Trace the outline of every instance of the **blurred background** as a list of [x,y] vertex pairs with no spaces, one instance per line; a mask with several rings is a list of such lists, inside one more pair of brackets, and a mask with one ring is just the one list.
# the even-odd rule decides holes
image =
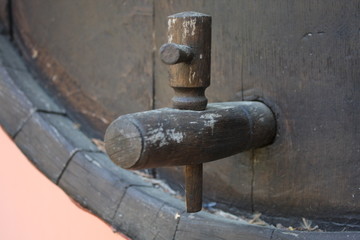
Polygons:
[[64,192],[50,181],[31,164],[0,126],[0,159],[1,163],[0,172],[0,240],[18,240],[22,239],[33,240],[74,240],[82,239],[93,240],[97,239],[112,240],[122,240],[129,239],[118,233],[114,233],[111,228],[101,220],[76,206]]

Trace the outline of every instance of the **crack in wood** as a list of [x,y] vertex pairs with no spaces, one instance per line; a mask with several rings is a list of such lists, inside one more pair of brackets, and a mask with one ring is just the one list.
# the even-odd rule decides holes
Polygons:
[[253,150],[251,150],[251,154],[250,158],[251,164],[251,193],[250,191],[251,209],[251,210],[253,214],[255,210],[254,203],[254,192],[255,176],[255,151]]
[[81,153],[103,153],[102,151],[98,150],[90,150],[75,148],[70,154],[70,156],[61,172],[56,180],[56,185],[60,185],[59,184],[63,175],[67,169],[68,165],[70,164],[72,160],[75,156],[76,154]]
[[57,186],[58,184],[59,186],[60,181],[68,166],[73,158],[77,153],[81,151],[81,149],[74,149],[74,150],[70,155],[69,159],[66,162],[63,169],[62,170],[59,175],[55,182]]
[[36,111],[36,109],[34,108],[32,109],[31,109],[29,114],[26,117],[21,123],[19,127],[15,132],[12,137],[12,139],[15,139],[16,137],[21,131],[26,124]]
[[122,202],[124,198],[125,197],[128,190],[133,187],[141,187],[154,188],[151,186],[144,185],[138,184],[129,184],[129,185],[125,187],[125,190],[118,203],[116,207],[116,211],[115,209],[114,214],[111,218],[111,224],[114,229],[118,230],[114,224],[113,224],[117,214],[118,214],[118,212],[120,208]]
[[178,227],[181,219],[182,214],[186,212],[184,210],[180,215],[179,213],[179,217],[176,219],[177,221],[174,233],[172,240],[175,240],[176,239],[176,235],[178,231]]
[[269,240],[272,240],[273,238],[274,233],[276,229],[273,229],[270,236]]

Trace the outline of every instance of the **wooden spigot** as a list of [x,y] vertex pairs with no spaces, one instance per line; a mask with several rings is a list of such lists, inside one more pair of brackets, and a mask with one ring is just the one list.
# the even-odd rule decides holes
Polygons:
[[[205,110],[208,102],[205,96],[205,90],[210,84],[211,41],[211,16],[195,12],[183,12],[168,17],[168,43],[163,45],[160,49],[160,55],[163,62],[170,65],[170,86],[175,90],[175,95],[172,100],[174,108],[188,110]],[[187,212],[196,212],[202,210],[202,186],[203,166],[201,162],[200,164],[185,165],[185,185]]]
[[174,108],[166,108],[131,114],[121,116],[112,122],[106,131],[105,138],[105,148],[111,160],[121,167],[128,169],[138,169],[185,165],[185,183],[187,212],[199,212],[202,207],[202,164],[211,161],[230,156],[246,150],[265,146],[272,143],[276,133],[276,122],[272,111],[264,104],[260,102],[236,102],[214,103],[207,105],[205,90],[210,84],[211,17],[207,15],[194,12],[185,12],[168,16],[168,43],[163,45],[160,49],[160,55],[163,62],[169,65],[170,73],[170,86],[175,90],[175,95],[172,99]]
[[[117,165],[126,169],[141,169],[171,166],[193,166],[227,157],[250,149],[262,147],[272,143],[276,132],[276,124],[274,115],[267,105],[260,102],[236,102],[210,103],[204,111],[182,110],[171,108],[165,108],[129,114],[121,116],[112,122],[105,132],[105,148],[111,160]],[[192,199],[188,199],[187,207],[192,204]],[[198,187],[195,184],[187,187]]]

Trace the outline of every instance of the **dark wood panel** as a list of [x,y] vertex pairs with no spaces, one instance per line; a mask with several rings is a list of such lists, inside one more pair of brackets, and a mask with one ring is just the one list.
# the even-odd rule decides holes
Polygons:
[[120,114],[152,109],[152,87],[153,83],[152,64],[153,47],[152,40],[152,0],[122,1],[91,1],[83,0],[74,2],[69,0],[52,2],[44,0],[37,0],[31,1],[21,0],[13,2],[14,30],[17,43],[22,46],[27,60],[35,65],[41,74],[56,91],[55,96],[60,97],[71,109],[74,117],[91,124],[92,128],[85,128],[87,132],[102,136],[107,125]]
[[4,33],[9,33],[10,26],[9,11],[9,5],[10,0],[0,0],[0,31]]
[[[360,76],[359,63],[359,1],[340,2],[336,1],[298,1],[294,2],[278,1],[273,2],[253,1],[164,1],[155,2],[155,28],[157,50],[166,40],[167,23],[166,17],[174,13],[188,10],[206,13],[213,16],[211,84],[206,93],[210,101],[243,100],[241,99],[265,101],[279,117],[279,131],[277,140],[273,146],[252,152],[241,154],[229,160],[215,162],[205,172],[205,184],[209,181],[214,185],[220,178],[219,184],[205,189],[205,196],[212,196],[214,201],[224,199],[225,203],[239,207],[247,206],[244,198],[249,200],[248,208],[274,215],[320,217],[339,216],[333,221],[357,222],[360,208],[359,201],[360,193],[358,187],[360,168],[358,158],[360,147],[360,132],[357,126],[360,119],[358,102],[360,97],[358,80]],[[168,79],[166,66],[157,58],[155,62],[156,107],[170,106],[170,99],[173,94],[167,83]],[[209,170],[215,175],[216,182],[207,176]],[[159,170],[160,174],[171,178],[168,173]],[[173,169],[176,179],[181,173]]]
[[0,38],[0,46],[1,65],[12,68],[13,69],[21,70],[25,70],[26,72],[27,68],[23,60],[19,55],[19,54],[16,49],[14,49],[9,40],[8,36],[1,35]]
[[337,1],[297,1],[290,4],[279,0],[276,4],[252,2],[242,8],[243,14],[255,20],[249,24],[239,21],[239,29],[243,29],[239,41],[243,44],[239,52],[244,56],[242,79],[245,98],[262,98],[276,105],[274,109],[279,118],[279,127],[278,138],[273,146],[256,151],[254,155],[254,209],[272,214],[288,214],[321,218],[333,216],[335,221],[343,217],[345,222],[356,223],[360,212],[360,194],[358,183],[360,179],[360,164],[359,160],[360,144],[360,132],[358,125],[360,118],[360,87],[359,83],[360,71],[359,65],[360,55],[359,32],[360,10],[358,1],[341,2]]
[[9,67],[7,70],[8,74],[17,86],[27,97],[34,105],[37,110],[62,114],[65,114],[65,109],[59,106],[54,102],[52,98],[48,96],[38,84],[31,82],[32,77],[28,71],[15,69]]

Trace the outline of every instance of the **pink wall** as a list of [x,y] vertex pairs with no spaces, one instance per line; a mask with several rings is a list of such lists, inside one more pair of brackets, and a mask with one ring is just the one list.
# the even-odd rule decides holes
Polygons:
[[18,240],[22,239],[33,240],[77,240],[81,239],[92,240],[104,239],[105,240],[118,240],[127,239],[118,234],[114,234],[110,227],[96,217],[82,210],[75,205],[63,191],[51,182],[44,176],[32,165],[0,127],[0,224],[0,240]]

